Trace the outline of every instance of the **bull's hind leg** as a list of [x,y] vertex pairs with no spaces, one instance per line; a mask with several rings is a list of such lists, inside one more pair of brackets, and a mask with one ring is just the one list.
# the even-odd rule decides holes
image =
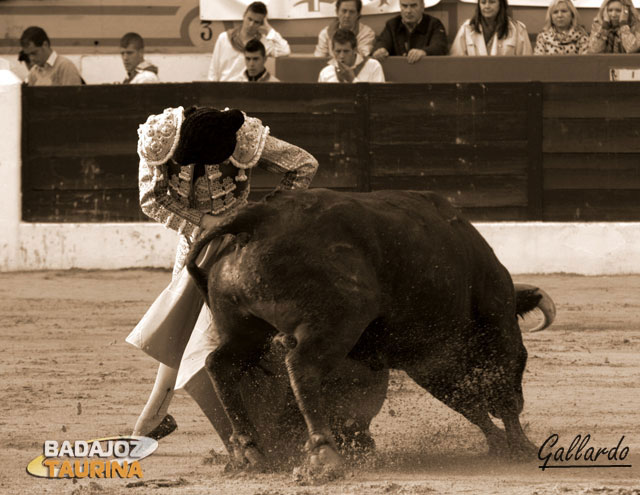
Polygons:
[[484,365],[486,375],[491,378],[485,386],[485,395],[489,408],[490,413],[503,421],[510,456],[515,459],[528,459],[535,455],[537,449],[533,443],[528,439],[521,426],[519,416],[523,409],[524,401],[522,386],[522,380],[527,358],[527,352],[523,344],[521,334],[515,317],[506,315],[502,328],[511,327],[508,332],[502,332],[503,338],[497,344],[494,355],[500,358],[489,360]]
[[534,457],[538,451],[538,448],[528,439],[521,426],[518,414],[507,414],[502,417],[505,426],[506,434],[511,456],[514,458],[519,459],[528,460]]
[[490,410],[493,415],[501,419],[505,427],[509,453],[512,458],[526,460],[534,457],[538,449],[527,437],[522,428],[519,417],[524,405],[524,400],[521,383],[527,356],[525,347],[520,343],[520,352],[510,366],[505,366],[505,379],[501,386],[496,387],[490,397]]
[[507,447],[507,438],[504,431],[494,424],[489,415],[487,403],[481,396],[480,392],[473,393],[468,387],[463,380],[457,382],[453,381],[454,372],[447,373],[439,380],[419,369],[409,369],[405,371],[414,381],[436,398],[464,417],[479,428],[485,436],[489,449],[489,455],[504,455]]
[[321,392],[321,380],[344,359],[357,341],[360,335],[370,321],[362,318],[362,311],[359,315],[349,314],[342,311],[328,316],[325,321],[316,321],[312,323],[304,323],[297,326],[293,334],[298,344],[288,352],[285,360],[293,391],[308,428],[309,438],[307,445],[310,455],[311,467],[323,466],[331,469],[341,465],[342,461],[328,423],[327,402],[323,398]]

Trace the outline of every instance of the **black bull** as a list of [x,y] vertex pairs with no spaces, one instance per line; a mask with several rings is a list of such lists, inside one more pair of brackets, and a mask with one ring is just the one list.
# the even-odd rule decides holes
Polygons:
[[[305,422],[311,461],[332,466],[341,463],[340,450],[352,446],[371,447],[368,427],[386,396],[389,368],[403,370],[419,385],[483,430],[491,452],[527,454],[534,449],[522,430],[518,417],[523,407],[522,378],[527,356],[516,317],[539,306],[545,314],[545,327],[553,319],[555,307],[544,291],[526,286],[515,288],[510,276],[481,235],[446,200],[431,192],[385,191],[370,193],[341,193],[320,189],[277,193],[242,210],[236,218],[200,239],[189,254],[188,269],[206,296],[220,340],[218,348],[207,358],[207,368],[230,423],[217,429],[223,438],[232,433],[227,446],[239,462],[261,465],[291,454],[291,445],[301,446]],[[206,273],[194,261],[210,239],[227,234],[236,236]],[[494,424],[489,414],[503,421],[504,431]],[[273,341],[281,343],[281,356],[272,348]]]

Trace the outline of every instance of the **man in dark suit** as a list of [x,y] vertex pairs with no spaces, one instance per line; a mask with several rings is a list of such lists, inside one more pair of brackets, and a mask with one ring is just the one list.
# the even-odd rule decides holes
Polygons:
[[424,12],[424,0],[400,0],[401,14],[387,21],[384,29],[377,39],[372,56],[380,61],[389,56],[406,56],[409,63],[414,63],[428,55],[447,55],[447,39],[444,27],[440,20]]

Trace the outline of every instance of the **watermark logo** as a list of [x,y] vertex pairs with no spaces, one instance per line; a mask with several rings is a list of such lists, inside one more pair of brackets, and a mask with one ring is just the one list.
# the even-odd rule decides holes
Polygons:
[[558,446],[559,434],[551,434],[543,443],[538,452],[538,458],[543,463],[538,467],[543,471],[547,469],[570,468],[631,468],[632,464],[624,463],[629,454],[629,447],[624,445],[624,434],[615,446],[590,446],[591,435],[576,435],[568,446]]
[[139,436],[115,436],[86,441],[64,441],[46,440],[43,445],[43,454],[32,460],[27,467],[27,472],[33,476],[49,478],[143,478],[143,473],[140,461],[154,452],[158,446],[158,442],[151,438]]

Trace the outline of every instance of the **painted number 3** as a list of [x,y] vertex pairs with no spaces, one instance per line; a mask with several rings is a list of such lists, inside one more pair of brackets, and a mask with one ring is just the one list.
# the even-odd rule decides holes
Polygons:
[[200,38],[204,41],[208,41],[212,40],[213,32],[211,28],[211,22],[209,21],[203,21],[202,23],[201,21],[201,26],[202,30],[200,34]]

